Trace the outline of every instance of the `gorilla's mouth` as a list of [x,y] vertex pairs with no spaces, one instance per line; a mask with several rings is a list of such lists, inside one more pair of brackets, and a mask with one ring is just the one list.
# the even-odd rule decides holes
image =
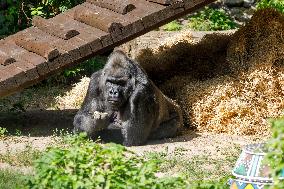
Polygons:
[[112,105],[118,105],[119,104],[119,100],[115,99],[109,99],[108,102],[109,103]]

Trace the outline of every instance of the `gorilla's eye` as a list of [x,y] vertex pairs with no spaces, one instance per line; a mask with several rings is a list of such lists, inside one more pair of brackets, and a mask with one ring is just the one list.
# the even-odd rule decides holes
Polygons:
[[126,83],[126,81],[124,80],[118,80],[116,84],[122,86],[124,86]]
[[113,84],[122,86],[126,85],[127,81],[127,80],[124,79],[126,78],[107,78],[106,80],[106,84]]

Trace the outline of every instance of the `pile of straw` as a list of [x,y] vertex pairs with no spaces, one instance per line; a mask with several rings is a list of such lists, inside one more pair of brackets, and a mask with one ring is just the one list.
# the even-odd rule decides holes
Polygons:
[[205,37],[199,44],[191,44],[184,41],[170,47],[164,46],[156,52],[149,49],[145,50],[138,58],[142,65],[154,81],[163,91],[166,94],[177,101],[182,107],[185,120],[185,125],[196,128],[201,131],[207,131],[221,133],[226,133],[244,135],[265,135],[269,134],[269,125],[267,122],[268,118],[275,117],[283,115],[284,105],[284,33],[284,16],[273,10],[261,10],[256,12],[251,21],[231,36],[225,35],[212,35]]
[[78,83],[74,84],[74,85],[71,90],[67,92],[63,95],[62,96],[58,96],[54,99],[56,99],[56,106],[59,107],[61,108],[59,109],[79,109],[81,106],[86,95],[90,79],[89,77],[83,77]]

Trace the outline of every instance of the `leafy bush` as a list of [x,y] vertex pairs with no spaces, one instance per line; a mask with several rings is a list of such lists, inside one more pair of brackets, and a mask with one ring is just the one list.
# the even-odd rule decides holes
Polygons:
[[272,139],[268,142],[269,151],[266,157],[272,169],[272,177],[274,178],[274,182],[275,184],[270,188],[277,189],[283,189],[284,187],[284,180],[280,180],[279,177],[284,177],[284,117],[275,120],[271,120],[272,130]]
[[195,30],[206,31],[208,31],[227,30],[236,28],[237,25],[236,24],[226,13],[223,9],[214,9],[206,7],[205,8],[196,14],[189,18],[189,27]]
[[257,4],[257,9],[272,8],[276,9],[277,10],[282,13],[284,13],[284,1],[282,0],[260,0]]
[[0,138],[5,136],[8,132],[6,128],[4,128],[0,127]]
[[77,66],[76,66],[72,68],[66,69],[62,72],[58,74],[53,77],[48,78],[44,83],[46,82],[48,84],[54,85],[55,83],[60,84],[69,84],[79,79],[83,76],[89,76],[96,71],[103,68],[106,62],[107,58],[108,57],[102,56],[97,56],[95,57],[90,59],[83,62]]
[[35,164],[35,177],[28,181],[27,187],[35,189],[38,188],[51,188],[55,189],[60,188],[107,188],[111,189],[136,188],[151,188],[155,189],[166,188],[186,188],[187,185],[183,179],[179,177],[165,178],[157,178],[155,175],[158,169],[156,160],[145,160],[141,157],[138,157],[131,152],[127,151],[125,147],[114,144],[109,144],[103,145],[92,142],[86,139],[86,135],[82,134],[78,136],[68,138],[68,144],[65,148],[53,147],[47,150],[47,151]]
[[83,2],[83,0],[23,0],[19,1],[15,0],[1,0],[0,3],[0,39],[8,35],[12,34],[29,26],[30,26],[32,17],[36,15],[43,16],[41,17],[47,18],[51,17],[64,11],[78,4]]
[[176,21],[173,21],[163,26],[163,30],[168,31],[178,31],[182,29],[182,25],[180,23],[175,20]]

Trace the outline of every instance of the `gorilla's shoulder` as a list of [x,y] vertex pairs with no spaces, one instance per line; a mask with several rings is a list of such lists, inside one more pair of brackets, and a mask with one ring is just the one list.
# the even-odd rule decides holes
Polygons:
[[94,72],[91,76],[91,81],[96,80],[97,80],[101,77],[102,73],[102,70],[101,70]]

